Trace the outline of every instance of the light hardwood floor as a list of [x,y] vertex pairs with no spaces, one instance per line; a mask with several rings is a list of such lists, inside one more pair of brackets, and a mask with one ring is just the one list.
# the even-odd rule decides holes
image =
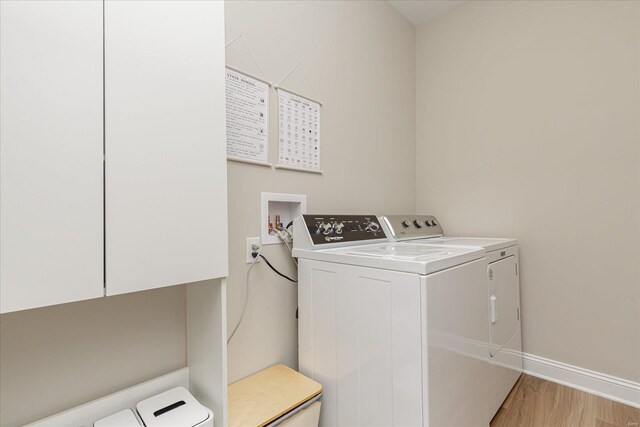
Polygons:
[[629,406],[545,380],[523,374],[520,378],[496,415],[491,422],[491,427],[500,427],[504,426],[513,427],[521,426],[534,427],[619,427],[640,427],[640,410]]

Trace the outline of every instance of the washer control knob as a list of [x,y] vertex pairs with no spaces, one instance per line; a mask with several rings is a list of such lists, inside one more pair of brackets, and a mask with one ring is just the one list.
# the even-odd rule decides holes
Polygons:
[[417,220],[414,220],[413,223],[417,228],[422,228],[422,223]]
[[326,235],[330,234],[332,232],[333,228],[332,224],[328,223],[323,225],[323,234]]
[[433,220],[431,220],[431,225],[433,226],[437,226],[438,224]]
[[315,233],[318,234],[322,233],[324,229],[325,224],[323,223],[325,222],[321,222],[321,223],[316,225],[317,228],[316,229]]
[[410,226],[410,222],[406,220],[402,221],[401,225],[405,228],[411,227]]
[[345,225],[341,222],[334,222],[333,227],[334,232],[337,234],[342,234],[344,226]]

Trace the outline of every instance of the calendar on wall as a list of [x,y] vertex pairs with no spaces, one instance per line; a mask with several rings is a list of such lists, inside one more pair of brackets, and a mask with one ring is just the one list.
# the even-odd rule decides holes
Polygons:
[[321,173],[320,160],[321,136],[320,131],[320,103],[311,100],[297,95],[278,87],[279,115],[279,152],[278,167],[303,170],[305,171]]

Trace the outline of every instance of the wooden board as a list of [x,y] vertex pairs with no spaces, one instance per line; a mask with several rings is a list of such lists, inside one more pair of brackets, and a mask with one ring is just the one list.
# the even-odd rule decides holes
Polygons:
[[254,427],[263,426],[274,420],[322,392],[322,385],[290,368],[284,365],[276,365],[229,385],[228,391],[229,411],[229,427]]

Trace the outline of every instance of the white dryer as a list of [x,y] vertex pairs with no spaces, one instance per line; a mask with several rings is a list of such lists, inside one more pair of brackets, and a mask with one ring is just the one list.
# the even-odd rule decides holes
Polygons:
[[490,375],[487,382],[487,390],[489,416],[493,417],[516,382],[522,371],[522,350],[521,337],[518,245],[516,239],[454,237],[444,236],[442,226],[434,216],[426,215],[394,215],[379,217],[380,223],[391,241],[400,241],[408,243],[451,247],[483,248],[486,253],[486,262],[485,271],[487,287],[486,298],[489,338],[485,353],[491,366]]
[[324,385],[320,426],[489,426],[486,385],[491,367],[485,353],[488,340],[485,272],[487,263],[484,249],[391,242],[375,216],[345,215],[300,215],[294,222],[294,255],[299,261],[299,371]]

